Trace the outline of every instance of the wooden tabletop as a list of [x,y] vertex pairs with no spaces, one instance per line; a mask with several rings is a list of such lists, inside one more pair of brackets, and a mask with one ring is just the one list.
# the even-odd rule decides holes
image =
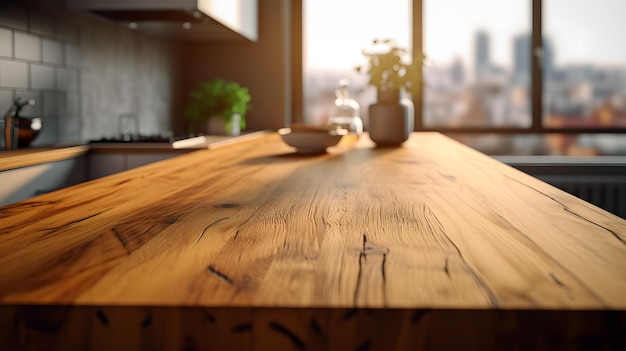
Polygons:
[[249,307],[544,309],[626,309],[626,221],[437,133],[415,133],[399,148],[376,148],[365,136],[355,145],[343,144],[322,155],[297,155],[275,132],[220,148],[194,152],[0,208],[0,304],[36,304]]
[[356,145],[344,142],[321,155],[298,155],[274,132],[212,149],[201,150],[0,208],[0,350],[422,350],[473,349],[487,350],[626,349],[626,304],[626,221],[436,133],[416,133],[399,148],[376,148],[365,135]]

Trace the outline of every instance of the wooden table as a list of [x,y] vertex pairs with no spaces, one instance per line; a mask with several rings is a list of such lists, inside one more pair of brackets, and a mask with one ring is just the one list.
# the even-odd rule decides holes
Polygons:
[[0,348],[13,350],[47,348],[69,350],[160,349],[164,350],[245,349],[301,350],[322,349],[350,350],[483,349],[626,348],[626,221],[436,133],[416,133],[400,148],[377,148],[364,136],[356,145],[341,144],[323,155],[297,156],[274,132],[212,150],[201,150],[0,208]]

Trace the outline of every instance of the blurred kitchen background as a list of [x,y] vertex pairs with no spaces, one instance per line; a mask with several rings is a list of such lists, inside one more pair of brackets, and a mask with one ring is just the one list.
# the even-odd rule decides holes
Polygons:
[[[118,121],[120,115],[130,113],[138,115],[140,134],[145,135],[167,134],[184,135],[189,131],[183,112],[188,94],[198,83],[220,77],[236,81],[249,88],[253,97],[254,109],[247,117],[250,130],[275,129],[285,126],[289,88],[285,75],[289,70],[286,55],[287,43],[284,39],[288,30],[288,2],[280,0],[267,0],[256,6],[256,1],[236,0],[239,11],[247,11],[246,3],[251,3],[253,34],[251,38],[210,18],[204,18],[183,29],[184,20],[176,20],[176,31],[165,31],[159,27],[149,27],[153,23],[107,17],[90,10],[89,1],[41,0],[0,0],[0,110],[5,113],[16,97],[36,100],[36,105],[24,107],[21,117],[41,117],[43,128],[31,146],[47,146],[60,143],[73,143],[116,136],[119,132]],[[116,1],[90,1],[96,3],[112,4]]]

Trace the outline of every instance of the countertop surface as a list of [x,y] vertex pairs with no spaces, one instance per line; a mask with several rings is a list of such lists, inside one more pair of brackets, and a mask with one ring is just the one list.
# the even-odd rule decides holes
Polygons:
[[120,142],[106,141],[78,142],[70,144],[62,144],[45,147],[25,148],[12,151],[0,151],[0,171],[8,170],[64,160],[81,156],[89,152],[94,153],[183,153],[195,150],[217,148],[266,133],[266,131],[257,131],[243,134],[239,136],[213,135],[199,136],[180,139],[170,142]]
[[274,133],[269,133],[211,150],[202,150],[72,187],[0,208],[0,304],[38,304],[247,307],[406,308],[535,309],[626,309],[626,221],[437,133],[415,133],[399,148],[375,148],[365,135],[356,145],[342,144],[321,155],[299,156]]

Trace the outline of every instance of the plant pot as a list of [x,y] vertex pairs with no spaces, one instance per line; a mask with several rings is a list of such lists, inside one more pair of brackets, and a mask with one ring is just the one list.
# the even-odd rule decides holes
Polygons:
[[378,101],[369,106],[369,135],[371,140],[375,142],[378,146],[398,146],[407,140],[413,128],[413,107],[411,102],[406,99],[400,99],[400,90],[390,90],[386,91],[378,90]]
[[210,118],[207,122],[205,126],[206,131],[210,135],[227,135],[236,136],[240,135],[241,131],[240,129],[241,117],[239,114],[234,114],[228,124],[224,118],[218,116]]

